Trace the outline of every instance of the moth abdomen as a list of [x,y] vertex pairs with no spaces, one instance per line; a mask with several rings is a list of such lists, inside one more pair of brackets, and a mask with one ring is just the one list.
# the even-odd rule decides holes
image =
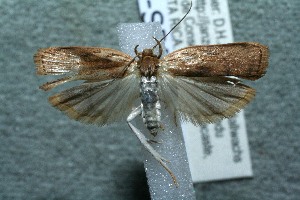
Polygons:
[[141,82],[141,87],[140,89],[142,113],[143,121],[147,128],[153,136],[156,136],[158,130],[160,126],[160,118],[161,114],[160,109],[161,108],[159,100],[158,91],[157,93],[158,86],[157,81],[155,76],[153,76],[149,78],[145,77],[142,77]]

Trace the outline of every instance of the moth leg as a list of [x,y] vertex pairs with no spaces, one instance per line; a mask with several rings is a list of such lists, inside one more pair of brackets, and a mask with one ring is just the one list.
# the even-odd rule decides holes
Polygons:
[[153,37],[153,38],[157,43],[158,46],[159,44],[159,53],[158,57],[159,59],[162,55],[163,49],[161,43],[157,38]]
[[[134,127],[130,121],[134,120],[138,115],[141,115],[142,111],[141,106],[140,106],[136,108],[130,113],[130,114],[127,119],[127,123],[128,123],[132,131],[136,134],[137,134],[133,129],[132,126],[133,128],[138,130],[138,134],[140,134],[142,135],[142,139],[144,138],[147,142],[148,143],[161,143],[155,140],[149,139],[148,139],[135,127]],[[137,136],[148,151],[149,151],[147,146],[145,146],[141,139],[139,135],[137,135]],[[170,162],[168,161],[162,157],[161,157],[165,162]],[[148,146],[155,151],[150,145]],[[152,154],[151,151],[150,153]]]
[[172,178],[175,185],[178,186],[178,184],[175,176],[171,170],[169,168],[166,163],[169,162],[168,160],[164,158],[150,145],[148,141],[149,141],[141,131],[134,126],[133,125],[131,122],[133,120],[139,115],[143,112],[142,111],[141,105],[133,110],[127,118],[127,122],[129,126],[146,149],[165,169],[170,175]]

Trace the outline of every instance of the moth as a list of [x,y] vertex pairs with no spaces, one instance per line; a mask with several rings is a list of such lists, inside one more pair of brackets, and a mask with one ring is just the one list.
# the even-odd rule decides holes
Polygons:
[[[161,115],[161,101],[174,116],[199,126],[206,123],[213,123],[236,114],[250,102],[256,94],[254,89],[242,83],[239,79],[256,80],[265,75],[268,64],[268,47],[254,42],[245,42],[214,45],[192,46],[177,50],[162,58],[162,50],[161,40],[154,38],[156,45],[151,49],[145,49],[141,52],[137,51],[138,44],[134,50],[136,55],[134,58],[120,51],[111,48],[93,47],[54,47],[39,49],[33,57],[38,75],[61,75],[59,79],[43,84],[40,88],[46,91],[71,81],[82,81],[76,86],[64,90],[50,97],[49,102],[71,118],[82,122],[101,126],[110,124],[119,121],[126,120],[129,126],[144,146],[153,156],[170,174],[175,184],[177,184],[176,178],[167,165],[167,160],[157,153],[143,133],[130,122],[141,114],[145,125],[153,136],[157,135],[162,126],[160,121]],[[158,56],[153,52],[157,45],[159,49]],[[140,98],[140,105],[136,107],[134,103]]]
[[[247,85],[242,84],[240,80],[231,76],[249,80],[257,80],[265,74],[268,63],[268,48],[258,43],[245,42],[227,44],[200,46],[193,46],[177,50],[162,58],[160,53],[156,56],[151,49],[144,49],[141,53],[135,50],[137,59],[133,59],[128,55],[120,51],[108,48],[88,47],[51,47],[38,50],[34,57],[38,75],[64,75],[59,79],[43,84],[40,88],[44,90],[48,90],[71,81],[83,80],[84,82],[79,85],[63,91],[48,98],[50,103],[73,119],[86,123],[96,124],[101,126],[113,123],[118,121],[125,120],[144,146],[154,157],[170,174],[175,182],[175,177],[166,164],[166,160],[162,157],[152,148],[147,139],[131,122],[136,116],[141,115],[146,126],[153,136],[157,134],[161,126],[160,121],[160,101],[165,102],[167,107],[174,116],[179,116],[182,120],[191,122],[197,125],[216,122],[234,115],[248,104],[255,95],[255,90]],[[134,103],[140,97],[141,105],[132,110]],[[160,42],[156,40],[161,52],[162,50]]]

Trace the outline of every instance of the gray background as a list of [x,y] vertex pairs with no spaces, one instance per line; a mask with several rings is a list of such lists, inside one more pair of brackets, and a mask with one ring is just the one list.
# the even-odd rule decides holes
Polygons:
[[[118,40],[115,28],[118,23],[139,21],[138,9],[136,1],[115,0],[111,1],[75,1],[65,0],[61,1],[31,0],[1,0],[0,5],[0,165],[0,199],[150,199],[141,157],[141,146],[124,122],[101,128],[82,124],[71,120],[47,103],[47,98],[52,92],[46,93],[38,89],[38,85],[52,78],[36,76],[32,57],[38,48],[52,46],[70,46],[74,45],[107,47],[118,48]],[[299,60],[300,0],[273,1],[269,0],[255,0],[247,1],[229,0],[230,9],[235,41],[257,41],[269,46],[271,53],[269,69],[265,77],[251,84],[259,91],[256,99],[245,110],[255,178],[195,184],[197,199],[231,199],[274,199],[297,200],[300,195],[300,164],[299,135],[300,129]]]

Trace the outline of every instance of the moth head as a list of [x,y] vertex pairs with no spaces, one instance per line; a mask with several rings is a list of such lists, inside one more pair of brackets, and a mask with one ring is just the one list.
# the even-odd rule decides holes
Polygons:
[[154,54],[152,49],[144,49],[142,52],[142,56],[153,56]]

